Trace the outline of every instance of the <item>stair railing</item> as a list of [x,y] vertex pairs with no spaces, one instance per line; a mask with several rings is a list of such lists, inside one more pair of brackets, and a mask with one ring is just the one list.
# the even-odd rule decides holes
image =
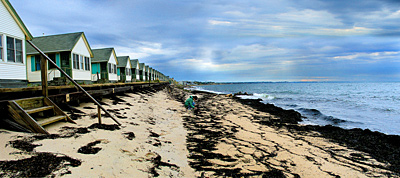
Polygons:
[[54,79],[56,74],[55,71],[57,70],[51,70],[48,74],[48,78],[50,78],[52,73],[53,73],[53,81]]
[[100,125],[101,123],[101,113],[100,109],[102,110],[109,116],[119,125],[121,125],[104,107],[85,90],[74,80],[55,63],[46,55],[45,55],[43,51],[42,51],[31,42],[33,41],[26,40],[32,47],[40,53],[42,57],[41,59],[42,79],[42,92],[45,97],[49,96],[48,95],[47,75],[47,68],[45,64],[46,60],[55,66],[61,73],[65,75],[67,79],[68,79],[77,87],[91,99],[98,107],[98,117]]

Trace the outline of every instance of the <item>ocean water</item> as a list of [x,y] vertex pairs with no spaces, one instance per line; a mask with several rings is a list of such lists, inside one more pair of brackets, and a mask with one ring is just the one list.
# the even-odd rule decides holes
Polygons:
[[353,128],[357,128],[368,129],[394,135],[400,135],[400,82],[395,82],[391,83],[261,83],[216,85],[196,86],[195,90],[202,90],[225,94],[241,92],[245,92],[253,94],[253,96],[240,96],[243,98],[262,98],[262,102],[274,104],[285,109],[293,109],[301,113],[304,118],[301,124],[322,125],[333,125],[348,129]]

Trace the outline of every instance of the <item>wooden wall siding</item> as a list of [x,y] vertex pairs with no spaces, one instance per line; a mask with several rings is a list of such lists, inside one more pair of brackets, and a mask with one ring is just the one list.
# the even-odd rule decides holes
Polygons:
[[127,81],[132,81],[132,74],[128,75],[126,73],[126,69],[130,69],[131,66],[130,59],[128,59],[126,66],[123,70],[125,70],[126,80]]
[[[91,73],[92,68],[91,66],[89,71],[82,69],[74,69],[72,70],[73,74],[73,79],[76,80],[80,80],[91,81],[92,79],[92,71]],[[85,44],[85,43],[82,37],[80,37],[80,38],[73,49],[72,48],[72,53],[78,54],[82,56],[89,57],[90,59],[90,54],[89,50]],[[91,59],[90,60],[91,62]]]
[[0,79],[26,80],[27,80],[26,67],[25,38],[25,36],[23,32],[15,21],[2,2],[0,2],[0,35],[2,35],[3,45],[4,48],[6,45],[6,40],[5,36],[7,36],[23,40],[22,46],[23,48],[23,63],[16,63],[8,62],[5,58],[7,55],[7,50],[3,48],[3,55],[4,61],[0,61]]
[[25,36],[23,32],[19,27],[17,23],[16,23],[11,15],[6,8],[2,2],[0,2],[0,24],[0,33],[11,36],[12,37],[21,39],[25,39]]
[[[111,54],[109,59],[108,63],[110,63],[114,65],[118,64],[116,62],[116,60],[117,60],[113,54]],[[111,73],[109,73],[109,80],[112,81],[117,81],[118,79],[118,78],[117,74]]]
[[137,62],[136,73],[136,80],[140,81],[138,80],[140,80],[139,69],[139,62]]
[[[27,78],[29,82],[40,82],[41,80],[41,70],[33,71],[32,70],[33,64],[31,63],[35,61],[33,60],[32,59],[33,55],[28,55],[27,58],[28,60],[26,61],[27,65],[26,65],[28,76]],[[54,78],[62,76],[61,75],[61,74],[58,70],[54,68],[55,69],[48,69],[48,81],[52,81]],[[59,67],[61,64],[60,57],[60,53],[56,53],[56,63]],[[47,66],[48,68],[48,65]]]

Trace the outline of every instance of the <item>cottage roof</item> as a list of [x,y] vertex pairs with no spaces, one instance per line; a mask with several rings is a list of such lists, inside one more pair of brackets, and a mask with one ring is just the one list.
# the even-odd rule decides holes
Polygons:
[[130,60],[131,64],[131,68],[136,68],[137,64],[139,63],[138,59],[134,59]]
[[145,63],[139,63],[139,69],[142,70],[145,68]]
[[[92,58],[93,56],[93,52],[90,47],[83,32],[78,32],[74,33],[62,34],[48,36],[36,37],[33,38],[32,41],[35,45],[45,53],[53,52],[72,51],[79,39],[81,38],[82,36],[85,43],[88,48]],[[26,48],[27,54],[38,54],[38,53],[34,48],[29,45],[26,45]]]
[[25,35],[26,40],[32,40],[33,37],[17,13],[11,4],[8,0],[0,0],[4,5],[13,18],[16,22]]
[[[110,57],[113,53],[116,57],[115,53],[114,48],[103,48],[101,49],[94,49],[92,50],[94,55],[94,57],[92,59],[92,63],[104,62],[108,62],[110,58]],[[116,59],[117,65],[119,64],[118,61],[118,59]]]
[[117,56],[118,63],[117,67],[126,67],[129,60],[130,60],[129,57],[130,56],[119,56],[118,58]]

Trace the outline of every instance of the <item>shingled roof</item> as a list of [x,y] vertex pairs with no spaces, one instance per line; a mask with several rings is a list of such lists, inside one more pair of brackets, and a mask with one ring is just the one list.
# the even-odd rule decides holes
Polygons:
[[136,68],[139,61],[137,60],[139,59],[134,59],[130,60],[131,64],[131,68]]
[[118,62],[118,66],[116,67],[126,67],[129,60],[130,60],[129,57],[130,56],[121,56],[117,57]]
[[92,61],[93,63],[100,62],[108,62],[113,51],[113,48],[104,48],[100,49],[95,49],[91,50],[93,51],[94,58],[93,56]]
[[[72,33],[55,35],[38,37],[34,37],[32,41],[36,46],[44,52],[46,53],[55,52],[72,51],[78,41],[83,34],[85,41],[85,36],[83,32],[75,32],[77,33]],[[29,45],[26,45],[26,48],[27,54],[38,54],[38,53],[34,48]],[[90,50],[90,46],[88,46]],[[89,52],[92,53],[92,51]]]
[[145,68],[145,63],[139,63],[139,69],[142,70]]

